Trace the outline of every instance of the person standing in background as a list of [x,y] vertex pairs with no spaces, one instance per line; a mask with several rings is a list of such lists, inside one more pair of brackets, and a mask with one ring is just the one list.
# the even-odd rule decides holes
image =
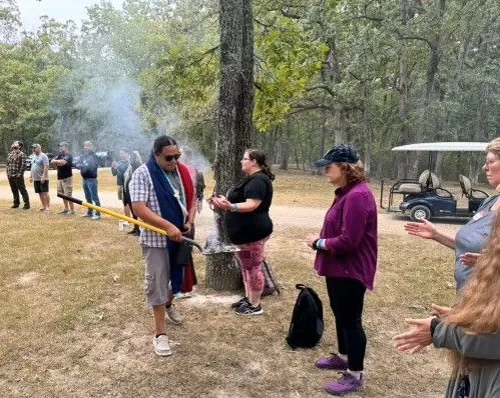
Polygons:
[[35,193],[39,193],[40,200],[43,207],[39,209],[49,214],[50,210],[49,181],[48,171],[49,167],[49,161],[47,155],[42,152],[40,144],[32,144],[33,152],[33,160],[31,166],[31,173],[30,182],[33,182]]
[[[130,163],[130,152],[127,148],[122,148],[119,152],[120,156],[120,160],[118,162],[114,161],[111,165],[111,171],[113,176],[116,176],[117,185],[117,189],[118,199],[123,202],[124,200],[124,177],[125,173],[129,167]],[[130,209],[129,205],[124,203],[124,214],[128,217],[130,217]]]
[[205,187],[204,176],[202,172],[197,168],[194,162],[192,149],[188,148],[182,148],[182,154],[180,160],[188,169],[195,188],[196,196],[196,200],[197,212],[201,213],[204,200],[204,191]]
[[[129,206],[132,217],[136,220],[138,219],[136,214],[134,212],[132,206],[130,194],[130,183],[132,176],[135,171],[142,163],[142,159],[140,153],[137,151],[132,151],[130,155],[130,160],[129,165],[127,169],[124,174],[123,196],[123,200],[124,206]],[[136,236],[140,236],[140,230],[138,225],[134,224],[134,228],[130,231],[128,233]]]
[[21,194],[24,204],[23,209],[28,210],[30,206],[29,196],[25,186],[24,173],[26,166],[27,156],[22,150],[22,144],[18,141],[14,141],[11,147],[11,151],[8,155],[6,165],[6,172],[13,196],[13,204],[10,208],[19,208],[20,204],[19,192]]
[[[173,293],[176,298],[188,298],[192,296],[194,289],[197,284],[197,280],[192,253],[187,258],[187,263],[181,267],[172,267],[171,271],[172,275],[172,285]],[[195,167],[193,160],[193,154],[191,148],[183,148],[181,151],[181,156],[179,160],[188,169],[196,196],[196,207],[199,213],[202,207],[204,187],[205,187],[203,174]],[[196,213],[193,213],[193,224],[190,231],[186,236],[191,239],[195,239],[195,226],[194,222]]]
[[[98,182],[97,178],[98,174],[99,159],[93,150],[93,144],[89,141],[85,141],[83,145],[84,151],[80,157],[76,166],[80,171],[83,181],[83,188],[87,202],[95,204],[96,206],[100,206],[100,202],[98,194]],[[88,209],[86,214],[82,217],[89,217],[93,220],[101,220],[101,214],[97,211],[93,214],[92,210]]]
[[[57,180],[58,178],[57,192],[68,196],[72,196],[73,183],[72,172],[72,164],[73,160],[68,148],[68,144],[62,141],[59,145],[59,153],[57,157],[50,162],[57,167]],[[64,210],[59,213],[65,215],[74,215],[74,203],[63,199],[64,206]]]

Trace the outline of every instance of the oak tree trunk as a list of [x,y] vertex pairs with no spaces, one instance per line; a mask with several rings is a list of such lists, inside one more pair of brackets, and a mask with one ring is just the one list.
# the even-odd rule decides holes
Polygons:
[[[221,74],[219,98],[218,132],[216,146],[216,158],[214,167],[215,185],[215,194],[226,195],[229,188],[242,178],[241,166],[240,161],[246,148],[250,148],[253,129],[252,119],[254,102],[253,93],[253,67],[254,63],[253,38],[252,0],[220,0],[220,42]],[[219,253],[221,254],[207,256],[206,267],[206,287],[218,290],[233,290],[240,285],[241,276],[232,253]],[[221,212],[216,211],[215,215],[217,238],[223,245],[230,244]]]

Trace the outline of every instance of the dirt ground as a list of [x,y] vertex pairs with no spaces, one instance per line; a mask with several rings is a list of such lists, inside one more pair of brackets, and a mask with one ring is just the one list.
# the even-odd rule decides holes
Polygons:
[[[75,217],[73,223],[55,213],[61,208],[61,200],[51,191],[53,215],[37,214],[38,200],[29,186],[33,210],[24,212],[6,209],[11,195],[4,177],[0,192],[2,225],[11,233],[4,239],[0,261],[0,296],[3,306],[0,310],[0,394],[7,397],[70,397],[267,398],[326,397],[321,385],[333,376],[317,371],[312,364],[314,360],[335,348],[335,340],[331,312],[325,307],[326,330],[323,339],[314,350],[292,351],[283,343],[296,295],[295,282],[307,283],[318,291],[327,306],[322,278],[314,277],[311,267],[314,255],[305,245],[304,237],[320,228],[329,200],[327,196],[320,207],[311,207],[273,204],[271,214],[276,228],[268,246],[268,253],[283,288],[282,295],[265,298],[265,313],[261,320],[236,318],[226,307],[235,296],[208,291],[201,286],[194,298],[179,301],[178,305],[187,322],[168,331],[175,354],[167,359],[157,358],[151,348],[152,319],[141,289],[140,259],[135,238],[118,233],[118,221],[106,216],[97,229],[94,222]],[[432,350],[425,355],[411,356],[397,353],[391,341],[391,337],[405,329],[403,318],[428,316],[430,303],[448,304],[453,300],[452,252],[405,235],[403,227],[408,218],[379,211],[380,264],[375,291],[367,294],[364,324],[369,337],[367,359],[367,389],[351,397],[404,397],[435,398],[443,395],[449,370],[442,355]],[[213,216],[207,205],[197,219],[197,240],[202,244],[213,229]],[[115,193],[110,190],[100,192],[102,206],[115,210],[122,208]],[[454,233],[463,221],[439,223],[440,227]],[[197,271],[201,282],[204,277],[203,258],[196,254]],[[20,241],[34,252],[25,254],[16,247]],[[82,191],[76,188],[73,196],[84,199]],[[41,236],[37,242],[26,236],[31,233]]]
[[[292,206],[273,205],[271,209],[271,217],[276,224],[282,225],[291,228],[295,227],[300,228],[320,228],[324,216],[327,209],[323,208]],[[388,213],[380,208],[379,215],[379,234],[401,235],[405,234],[403,227],[404,223],[409,221],[408,217],[395,213]],[[208,229],[213,226],[213,214],[205,203],[202,213],[197,216],[197,223],[201,224],[197,227],[202,235],[211,233]],[[109,191],[100,191],[99,195],[102,207],[109,208],[114,210],[122,208],[122,202],[118,200],[116,193]],[[437,222],[444,229],[450,232],[456,232],[464,220],[456,219],[449,219]],[[34,208],[39,204],[38,199],[30,183],[26,185]],[[12,195],[9,189],[0,189],[0,200],[11,200]],[[52,205],[60,206],[61,201],[52,188],[50,193]],[[85,200],[83,191],[76,185],[72,196]],[[0,181],[7,181],[5,172],[0,172]],[[55,179],[55,171],[51,169],[50,174],[52,179]]]

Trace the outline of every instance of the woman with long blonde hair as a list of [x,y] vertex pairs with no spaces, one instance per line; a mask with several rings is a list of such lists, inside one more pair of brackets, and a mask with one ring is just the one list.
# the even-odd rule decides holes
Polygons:
[[[471,398],[493,398],[500,397],[500,217],[497,216],[488,243],[478,259],[469,281],[460,294],[458,304],[452,308],[436,307],[444,314],[441,320],[435,317],[419,320],[408,320],[408,323],[414,326],[413,330],[395,337],[397,348],[401,351],[416,352],[432,342],[436,348],[446,348],[450,350],[453,370],[446,394],[450,398],[466,397]],[[418,329],[422,333],[415,333]]]

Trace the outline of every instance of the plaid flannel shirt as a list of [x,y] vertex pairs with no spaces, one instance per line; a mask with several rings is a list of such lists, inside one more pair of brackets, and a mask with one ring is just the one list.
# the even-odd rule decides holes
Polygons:
[[[157,214],[161,216],[161,212],[159,203],[147,165],[143,164],[133,172],[129,187],[131,202],[145,202],[148,208]],[[167,236],[145,229],[141,227],[140,244],[149,247],[167,247]]]
[[8,177],[21,177],[26,169],[26,164],[27,156],[24,152],[20,152],[16,159],[14,155],[14,150],[8,154],[6,165],[6,171]]

